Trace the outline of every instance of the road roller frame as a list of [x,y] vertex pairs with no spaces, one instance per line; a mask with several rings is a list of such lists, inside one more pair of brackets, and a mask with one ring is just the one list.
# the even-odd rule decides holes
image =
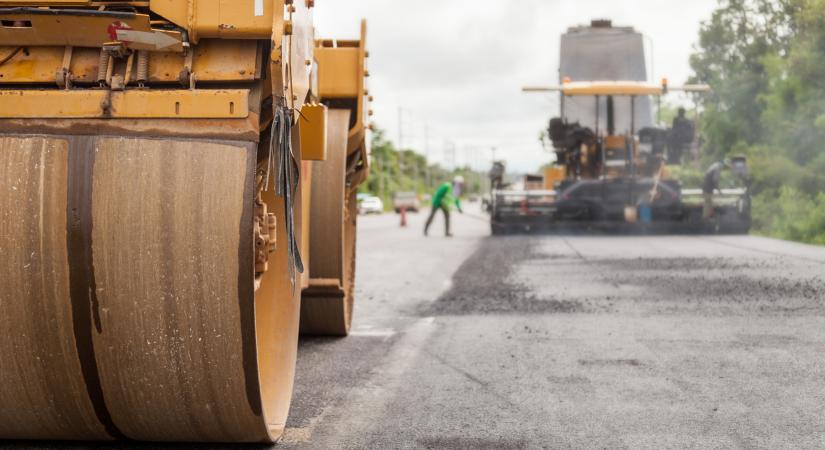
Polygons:
[[366,180],[369,167],[369,151],[367,137],[370,98],[366,86],[367,72],[366,22],[362,20],[360,40],[342,40],[322,39],[316,41],[315,57],[318,65],[317,100],[329,108],[328,160],[314,165],[311,208],[310,275],[309,285],[303,291],[301,318],[301,330],[302,334],[345,336],[350,332],[354,302],[357,212],[356,194],[359,185]]
[[309,205],[312,162],[302,160],[303,145],[312,159],[324,159],[326,126],[317,122],[298,124],[304,109],[326,116],[322,104],[308,106],[314,69],[311,0],[0,1],[0,249],[0,326],[6,331],[0,349],[0,439],[18,439],[273,442],[283,433],[292,392],[299,321],[301,287],[310,285],[303,258],[309,257]]

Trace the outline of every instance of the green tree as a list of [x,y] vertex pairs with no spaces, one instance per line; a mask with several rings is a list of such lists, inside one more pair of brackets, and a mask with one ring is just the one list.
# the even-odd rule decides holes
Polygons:
[[465,194],[477,194],[483,192],[486,187],[486,174],[475,171],[468,167],[459,168],[448,170],[436,164],[432,164],[421,154],[411,149],[398,150],[386,137],[386,133],[382,129],[376,128],[372,134],[371,147],[371,162],[370,173],[366,183],[359,187],[360,191],[381,197],[387,209],[392,203],[393,194],[397,192],[414,192],[421,194],[433,192],[438,184],[452,180],[455,175],[462,175],[465,179]]
[[696,53],[690,59],[695,74],[692,81],[710,84],[714,92],[705,99],[701,130],[707,143],[706,160],[717,159],[732,153],[746,153],[749,158],[753,180],[754,204],[754,225],[758,232],[787,239],[825,244],[825,105],[825,0],[722,0],[709,21],[703,24]]
[[799,0],[721,0],[719,6],[713,13],[709,21],[703,23],[699,33],[698,51],[691,56],[690,63],[694,73],[691,82],[710,84],[714,91],[705,98],[702,129],[706,140],[706,154],[712,159],[718,159],[739,142],[750,144],[761,142],[764,136],[761,116],[765,108],[763,93],[767,90],[770,81],[765,59],[770,56],[787,54],[789,43],[796,29],[796,13]]

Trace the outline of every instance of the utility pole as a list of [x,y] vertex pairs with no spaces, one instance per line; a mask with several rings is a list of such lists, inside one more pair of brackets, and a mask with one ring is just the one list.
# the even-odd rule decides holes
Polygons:
[[411,148],[409,156],[411,156],[412,174],[412,187],[413,187],[412,191],[417,192],[419,188],[419,184],[418,186],[420,176],[419,169],[419,154],[412,149]]
[[450,141],[445,141],[445,163],[450,170],[454,170],[456,163],[456,148],[455,144]]
[[399,182],[401,189],[405,189],[402,184],[404,178],[405,166],[404,155],[403,150],[404,146],[403,141],[404,137],[403,128],[403,109],[400,105],[398,108],[398,146],[397,150],[398,154],[399,166],[401,178]]
[[379,152],[376,158],[378,165],[378,171],[379,193],[379,197],[383,202],[385,199],[384,195],[385,193],[384,183],[385,169],[385,165],[382,156],[383,152]]
[[477,169],[477,147],[469,146],[465,149],[466,166],[469,169],[468,176],[467,194],[474,193],[475,186],[480,182]]
[[[492,157],[491,169],[495,164],[497,160],[496,158],[497,148],[498,147],[493,146],[492,148],[491,146],[491,159]],[[488,191],[492,192],[492,180],[489,180],[490,182]]]
[[400,105],[398,108],[398,149],[399,151],[403,150],[404,145],[403,140],[404,142],[404,134],[403,130],[404,122],[403,115],[404,109]]
[[431,188],[431,177],[430,165],[429,136],[429,126],[425,122],[425,190],[429,191]]

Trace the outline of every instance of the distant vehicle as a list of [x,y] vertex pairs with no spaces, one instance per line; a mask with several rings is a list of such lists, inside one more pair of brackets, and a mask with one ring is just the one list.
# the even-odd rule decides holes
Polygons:
[[383,201],[377,197],[371,196],[367,197],[360,201],[359,206],[359,210],[360,214],[379,214],[383,213],[384,209]]
[[419,212],[421,207],[421,203],[416,192],[396,192],[393,197],[393,206],[396,213],[400,213],[402,208],[405,208],[409,212]]

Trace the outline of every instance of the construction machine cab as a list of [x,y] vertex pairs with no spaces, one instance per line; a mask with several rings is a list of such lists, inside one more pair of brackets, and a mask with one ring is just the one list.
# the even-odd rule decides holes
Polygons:
[[[562,35],[559,70],[563,81],[556,87],[525,87],[524,92],[559,92],[560,114],[551,120],[541,139],[546,149],[548,136],[556,158],[544,171],[543,189],[495,190],[491,227],[494,235],[511,228],[578,227],[627,224],[639,224],[644,230],[655,224],[661,230],[681,228],[691,231],[709,229],[702,221],[703,196],[701,189],[684,189],[679,179],[671,179],[668,164],[678,164],[688,149],[695,149],[696,127],[681,110],[671,129],[654,124],[651,103],[671,91],[701,93],[711,91],[708,85],[669,86],[665,78],[659,84],[649,82],[645,63],[644,36],[630,27],[613,27],[611,21],[594,21],[588,26],[572,27]],[[714,230],[745,232],[750,227],[749,196],[747,190],[729,189],[713,198],[719,216],[734,217],[731,221],[717,221]],[[737,171],[746,175],[746,162],[740,161]]]
[[[556,164],[564,168],[567,179],[615,179],[630,176],[655,176],[661,168],[669,150],[674,147],[674,134],[670,130],[653,127],[636,128],[636,105],[638,97],[651,96],[660,97],[669,91],[666,82],[660,84],[632,81],[607,81],[573,82],[566,80],[561,86],[553,88],[525,88],[525,91],[558,91],[561,95],[561,116],[551,119],[548,130],[557,157]],[[581,98],[592,98],[595,121],[592,129],[577,122],[570,123],[566,117],[565,104],[572,101],[580,108],[586,101]],[[629,114],[629,129],[616,130],[617,114]],[[707,91],[707,85],[694,85],[670,89],[695,92]],[[628,98],[629,111],[616,111],[617,98]],[[599,122],[602,116],[606,117],[606,123]],[[602,108],[607,108],[603,115]]]

